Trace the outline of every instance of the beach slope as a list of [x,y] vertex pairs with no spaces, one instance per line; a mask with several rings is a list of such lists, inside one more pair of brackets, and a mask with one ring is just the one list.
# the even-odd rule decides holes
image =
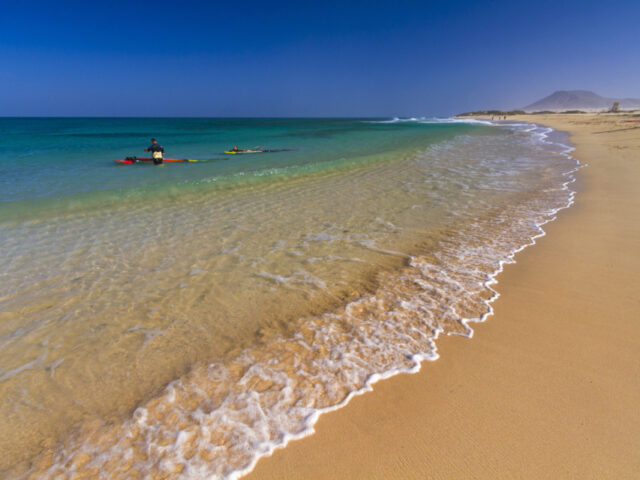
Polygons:
[[516,256],[517,264],[508,265],[498,279],[499,299],[493,304],[496,312],[486,323],[473,325],[475,338],[448,337],[437,340],[441,359],[425,363],[417,375],[401,375],[375,384],[374,391],[353,399],[347,407],[319,418],[315,434],[293,443],[260,461],[248,479],[342,478],[346,479],[481,478],[637,478],[640,465],[640,277],[640,123],[626,123],[627,115],[570,115],[527,115],[516,120],[539,123],[569,132],[576,149],[573,155],[588,166],[578,172],[576,205],[559,213],[559,219],[543,227],[548,234]]

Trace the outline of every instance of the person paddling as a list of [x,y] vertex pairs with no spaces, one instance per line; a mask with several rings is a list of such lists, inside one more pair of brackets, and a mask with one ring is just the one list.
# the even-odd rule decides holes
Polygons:
[[254,152],[264,152],[265,150],[261,147],[256,147],[253,149],[239,149],[237,145],[233,145],[235,146],[231,149],[227,151],[235,153]]
[[158,144],[156,138],[151,139],[152,144],[147,148],[143,150],[146,152],[151,152],[153,160],[155,165],[163,164],[163,160],[164,148]]

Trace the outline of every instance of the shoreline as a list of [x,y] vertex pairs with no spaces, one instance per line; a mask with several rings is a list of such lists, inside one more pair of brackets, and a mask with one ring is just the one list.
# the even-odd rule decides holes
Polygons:
[[[640,165],[631,163],[640,156],[640,140],[620,123],[626,116],[600,116],[592,114],[556,115],[513,117],[508,120],[537,123],[568,132],[576,149],[571,155],[590,167],[576,173],[578,197],[572,208],[557,213],[559,222],[546,222],[545,233],[533,238],[538,247],[517,253],[517,263],[506,263],[499,280],[492,318],[475,326],[476,335],[472,341],[452,335],[438,338],[439,362],[426,363],[417,375],[399,375],[377,384],[369,394],[353,398],[346,407],[320,418],[312,435],[291,443],[258,462],[254,471],[245,478],[473,478],[563,476],[593,478],[629,478],[640,469],[640,461],[632,455],[640,445],[640,416],[635,405],[640,404],[640,366],[633,353],[640,351],[640,327],[629,323],[638,316],[637,293],[640,285],[634,272],[640,271],[640,255],[632,250],[640,228],[629,221],[640,206],[633,193],[639,190]],[[613,210],[600,207],[602,203],[618,203]],[[609,237],[602,227],[623,234]],[[627,330],[621,339],[615,335]]]

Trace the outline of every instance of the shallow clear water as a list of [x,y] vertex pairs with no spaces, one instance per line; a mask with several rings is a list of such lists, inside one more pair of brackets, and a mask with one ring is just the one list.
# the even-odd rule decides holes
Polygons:
[[[265,452],[309,430],[319,412],[339,405],[377,376],[414,368],[417,360],[434,356],[433,340],[439,332],[468,334],[467,319],[483,316],[493,292],[484,284],[514,250],[529,242],[555,209],[568,205],[571,195],[565,184],[576,163],[548,129],[413,121],[380,122],[367,120],[81,119],[1,119],[0,168],[3,172],[0,199],[0,286],[0,429],[8,433],[1,442],[0,468],[44,477],[64,473],[100,473],[106,478],[135,474],[153,478],[178,473],[185,477],[234,476],[247,469]],[[172,156],[203,159],[202,163],[116,166],[112,160],[137,153],[153,134]],[[221,153],[235,143],[241,147],[292,148],[296,151],[228,157]]]

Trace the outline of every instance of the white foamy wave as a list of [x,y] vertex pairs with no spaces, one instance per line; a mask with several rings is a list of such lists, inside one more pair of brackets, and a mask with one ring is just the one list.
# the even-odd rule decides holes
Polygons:
[[365,123],[370,123],[391,124],[395,123],[418,122],[427,118],[425,117],[412,117],[404,118],[398,117],[394,117],[387,120],[371,120],[363,122]]
[[393,124],[398,123],[409,123],[432,124],[467,124],[490,125],[496,125],[492,122],[487,120],[482,120],[470,118],[433,117],[415,117],[405,118],[395,117],[388,120],[366,121],[365,123]]
[[439,124],[443,123],[448,124],[467,124],[490,125],[494,125],[491,121],[475,119],[471,118],[440,118],[434,117],[432,118],[424,118],[419,121],[419,123],[430,124]]

